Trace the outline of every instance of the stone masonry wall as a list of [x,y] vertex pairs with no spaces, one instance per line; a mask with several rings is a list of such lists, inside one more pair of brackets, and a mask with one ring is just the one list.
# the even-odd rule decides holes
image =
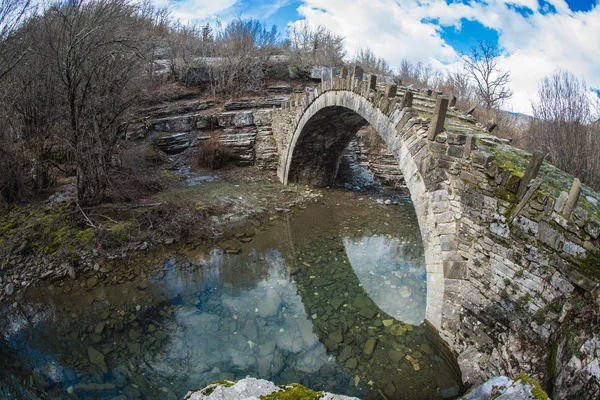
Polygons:
[[[530,185],[525,200],[517,201],[516,196],[521,180],[519,175],[497,163],[490,136],[461,133],[443,132],[430,139],[431,123],[422,112],[407,107],[400,109],[404,94],[385,97],[393,90],[376,87],[371,77],[367,80],[337,77],[326,81],[317,90],[292,99],[273,118],[274,136],[282,158],[279,169],[280,179],[285,182],[296,149],[292,147],[308,119],[322,107],[339,106],[350,108],[362,116],[379,132],[403,169],[416,209],[426,250],[428,274],[434,276],[434,265],[440,258],[443,271],[443,305],[440,329],[448,342],[458,354],[464,381],[477,384],[494,375],[511,375],[525,371],[542,381],[546,381],[550,338],[566,319],[565,300],[574,293],[590,293],[596,286],[599,269],[600,219],[579,204],[568,219],[563,214],[564,205],[535,180]],[[436,290],[435,280],[428,277],[428,290]],[[426,193],[414,193],[421,188],[420,180]],[[439,244],[427,244],[436,237]],[[540,173],[539,179],[551,179]],[[411,169],[409,165],[416,165],[418,170]]]

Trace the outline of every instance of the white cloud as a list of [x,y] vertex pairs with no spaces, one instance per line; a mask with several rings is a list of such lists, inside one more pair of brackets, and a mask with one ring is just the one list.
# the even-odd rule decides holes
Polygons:
[[[558,10],[555,14],[540,14],[538,0],[492,0],[485,3],[473,3],[454,2],[449,4],[443,0],[403,0],[399,1],[383,0],[356,1],[340,0],[306,0],[298,9],[299,14],[311,25],[323,24],[331,30],[346,37],[346,44],[351,56],[361,47],[370,47],[376,55],[386,58],[393,66],[397,66],[404,57],[414,61],[450,64],[456,61],[458,54],[440,37],[440,26],[453,26],[460,28],[462,18],[477,21],[483,25],[498,32],[500,48],[505,52],[499,65],[511,72],[514,96],[508,106],[517,111],[530,113],[530,102],[536,93],[538,81],[544,76],[559,68],[566,69],[585,79],[590,86],[600,87],[600,26],[600,6],[596,5],[590,12],[571,12],[565,0],[553,0],[549,2]],[[533,14],[525,17],[508,4],[530,8]]]
[[192,21],[206,21],[210,19],[213,19],[236,4],[238,0],[221,0],[217,1],[211,0],[184,0],[180,1],[166,0],[153,0],[155,5],[168,7],[173,17],[176,18],[185,23]]

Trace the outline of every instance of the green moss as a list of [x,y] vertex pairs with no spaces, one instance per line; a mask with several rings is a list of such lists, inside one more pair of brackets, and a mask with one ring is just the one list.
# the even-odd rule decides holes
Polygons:
[[544,309],[541,308],[537,310],[533,317],[535,322],[539,325],[541,325],[545,323],[546,319],[546,313]]
[[522,309],[525,308],[530,301],[531,299],[531,295],[528,293],[527,293],[519,299],[517,304],[518,308]]
[[600,258],[598,253],[593,254],[593,253],[588,252],[588,256],[583,260],[576,264],[577,270],[587,277],[596,281],[600,281]]
[[298,384],[289,384],[291,385],[279,386],[284,390],[260,397],[261,400],[315,400],[321,398],[323,392],[316,392]]
[[82,230],[76,233],[76,236],[80,241],[83,246],[90,246],[93,242],[93,240],[95,236],[95,231],[91,228],[83,230]]
[[544,400],[548,400],[548,395],[542,388],[540,384],[535,380],[531,378],[525,373],[520,373],[512,380],[515,382],[519,381],[523,384],[527,384],[532,387],[531,392],[533,396],[537,399]]
[[152,144],[148,146],[145,156],[146,161],[150,163],[157,164],[162,162],[163,158],[157,147],[153,144]]
[[165,170],[166,169],[161,169],[160,171],[160,175],[166,178],[171,179],[177,179],[178,177],[174,174],[169,171]]
[[502,289],[500,296],[503,299],[508,299],[509,296],[507,288],[506,287]]
[[130,237],[134,230],[134,225],[132,221],[123,221],[107,226],[108,230],[106,235],[106,239],[105,243],[110,247],[117,247],[125,244],[129,241]]
[[219,380],[214,382],[213,382],[208,385],[203,389],[201,391],[205,396],[209,396],[211,394],[216,390],[218,386],[227,387],[231,387],[237,382],[225,380]]

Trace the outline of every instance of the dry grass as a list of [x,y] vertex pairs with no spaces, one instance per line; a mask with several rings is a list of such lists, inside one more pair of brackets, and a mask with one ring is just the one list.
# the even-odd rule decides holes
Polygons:
[[233,151],[227,146],[216,136],[213,136],[209,139],[201,142],[198,146],[197,157],[196,162],[198,166],[213,169],[219,169],[226,165],[233,157]]

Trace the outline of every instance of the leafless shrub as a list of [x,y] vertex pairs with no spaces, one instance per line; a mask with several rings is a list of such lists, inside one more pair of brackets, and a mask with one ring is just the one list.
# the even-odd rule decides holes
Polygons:
[[233,152],[228,146],[224,145],[220,139],[216,136],[212,136],[210,139],[203,141],[198,145],[197,160],[197,166],[215,169],[219,169],[226,165],[233,157]]
[[21,149],[16,146],[4,147],[0,147],[0,203],[4,202],[9,203],[20,200],[24,196],[30,193],[31,189],[31,180],[26,171],[27,160]]
[[137,201],[162,191],[166,186],[164,177],[162,177],[155,166],[164,162],[166,158],[152,145],[148,145],[143,143],[130,144],[119,152],[119,165],[112,170],[110,177],[110,182],[106,197],[115,202],[126,202]]
[[530,150],[540,150],[549,154],[552,161],[556,166],[578,177],[583,181],[597,189],[600,188],[600,126],[597,121],[599,115],[596,107],[596,102],[591,98],[584,81],[580,81],[571,72],[559,70],[541,80],[538,89],[538,100],[532,103],[534,117],[525,139],[525,146]]
[[471,83],[467,72],[462,68],[455,68],[447,72],[446,78],[442,84],[441,90],[446,94],[453,95],[457,97],[457,108],[465,110],[476,104],[476,100],[475,89]]
[[438,88],[443,83],[443,75],[441,71],[437,70],[429,63],[426,64],[420,61],[416,63],[413,63],[405,58],[401,61],[396,78],[405,86],[413,85],[418,88]]
[[16,67],[28,51],[28,43],[27,38],[18,33],[18,28],[29,13],[32,12],[32,0],[0,0],[0,80],[2,80],[12,69]]

